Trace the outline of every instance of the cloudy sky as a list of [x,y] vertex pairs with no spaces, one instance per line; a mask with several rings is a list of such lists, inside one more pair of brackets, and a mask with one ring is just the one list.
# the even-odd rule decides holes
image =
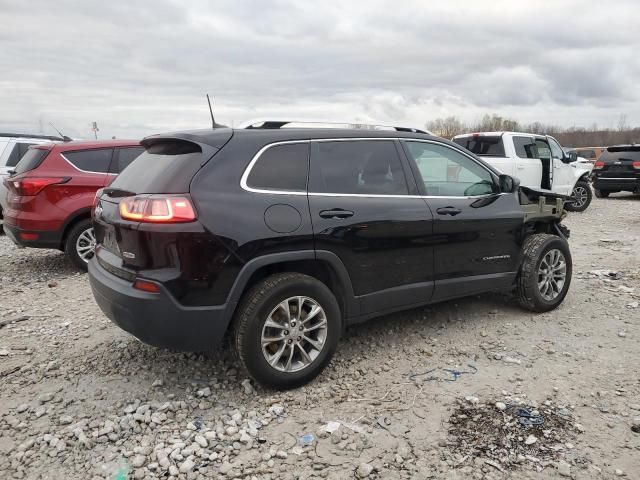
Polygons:
[[485,113],[498,113],[526,122],[537,121],[568,126],[616,126],[621,114],[630,124],[640,126],[640,6],[636,0],[594,1],[480,1],[347,1],[264,1],[162,0],[134,1],[0,0],[0,130],[53,132],[48,125],[51,121],[69,136],[91,137],[91,121],[98,121],[100,137],[136,138],[156,132],[209,126],[209,116],[204,93],[214,95],[216,120],[229,125],[257,117],[320,118],[424,127],[426,121],[453,114],[471,122]]

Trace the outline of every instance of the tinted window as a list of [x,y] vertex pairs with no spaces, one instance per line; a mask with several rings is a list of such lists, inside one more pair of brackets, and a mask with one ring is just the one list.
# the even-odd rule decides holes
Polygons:
[[454,138],[454,142],[472,152],[478,155],[495,156],[505,156],[503,141],[501,136],[495,136],[480,135],[476,136]]
[[172,140],[155,143],[151,145],[114,180],[110,187],[133,193],[181,193],[188,192],[190,183],[196,173],[204,162],[201,148],[196,144],[191,142],[178,140]]
[[532,138],[528,137],[517,136],[513,137],[513,141],[516,153],[517,156],[521,158],[538,158],[536,144]]
[[488,170],[465,155],[447,146],[429,143],[406,141],[410,156],[415,161],[425,186],[426,194],[430,196],[473,196],[491,194],[494,190],[494,184],[492,176]]
[[112,173],[119,173],[123,171],[130,163],[144,152],[144,147],[132,147],[130,148],[117,148],[115,151],[115,156],[110,171]]
[[394,142],[390,140],[367,140],[365,141],[347,141],[315,142],[312,152],[313,172],[313,180],[308,190],[320,193],[375,194],[391,195],[408,194],[408,189],[401,163]]
[[35,145],[32,143],[15,143],[12,151],[7,160],[6,167],[12,167],[16,166],[22,157],[28,150],[30,146]]
[[112,153],[112,148],[107,149],[99,149],[79,151],[73,151],[63,152],[62,155],[77,168],[86,172],[107,173],[110,165]]
[[604,150],[599,160],[605,162],[618,161],[622,161],[626,160],[635,162],[636,161],[640,161],[640,146],[631,146],[629,147],[609,147],[608,149]]
[[306,191],[308,172],[308,158],[309,142],[292,144],[276,145],[264,151],[253,166],[247,180],[247,185],[253,188],[271,190],[300,191]]
[[40,149],[36,148],[33,148],[28,150],[25,154],[20,160],[14,169],[16,174],[26,172],[34,169],[38,167],[42,162],[49,152],[49,150]]

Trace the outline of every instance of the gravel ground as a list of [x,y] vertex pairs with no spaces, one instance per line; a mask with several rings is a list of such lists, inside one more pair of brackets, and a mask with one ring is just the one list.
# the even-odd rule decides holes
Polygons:
[[[0,320],[29,318],[0,328],[0,478],[77,479],[106,478],[238,478],[281,479],[310,478],[459,479],[640,478],[640,387],[640,197],[617,194],[608,199],[596,199],[585,213],[572,213],[565,222],[571,228],[574,277],[569,294],[560,309],[540,316],[520,310],[509,294],[490,294],[444,303],[381,318],[348,330],[331,365],[318,379],[304,388],[282,393],[251,385],[229,353],[183,354],[148,347],[111,324],[95,306],[85,275],[76,274],[59,252],[15,248],[6,237],[0,237]],[[526,422],[545,417],[547,424],[530,426]],[[528,412],[525,422],[513,412]]]

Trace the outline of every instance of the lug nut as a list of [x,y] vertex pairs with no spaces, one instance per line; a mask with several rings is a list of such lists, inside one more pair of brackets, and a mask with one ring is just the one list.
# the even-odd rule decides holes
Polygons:
[[289,331],[287,330],[285,330],[284,334],[287,335],[289,335]]
[[305,328],[302,326],[300,326],[299,329],[301,331]]
[[286,343],[291,344],[292,342],[292,340],[290,339],[286,341],[288,342]]

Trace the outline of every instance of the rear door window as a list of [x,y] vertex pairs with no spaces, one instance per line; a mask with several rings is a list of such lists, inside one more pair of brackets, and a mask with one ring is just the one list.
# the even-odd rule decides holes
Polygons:
[[45,149],[35,148],[31,148],[26,152],[17,164],[14,169],[16,174],[18,174],[33,170],[39,166],[48,154],[49,150]]
[[308,174],[309,154],[309,142],[305,142],[271,146],[261,154],[253,166],[246,181],[247,187],[262,190],[299,191],[306,192]]
[[104,148],[98,149],[63,152],[61,155],[75,167],[82,171],[92,173],[108,173],[113,152],[113,148]]
[[477,155],[504,157],[505,153],[502,136],[479,135],[477,136],[470,136],[454,138],[454,142]]
[[536,146],[537,152],[537,158],[546,159],[550,159],[551,157],[551,150],[546,140],[539,139],[535,139]]
[[130,147],[116,148],[114,152],[112,163],[110,169],[110,173],[118,174],[122,172],[129,164],[138,157],[146,150],[141,146],[139,147]]
[[513,141],[516,153],[517,156],[521,158],[538,158],[537,153],[537,149],[535,141],[530,137],[518,136],[514,136]]
[[322,141],[314,142],[312,149],[312,172],[309,191],[317,193],[380,195],[408,195],[408,185],[394,140],[359,140],[357,141]]

